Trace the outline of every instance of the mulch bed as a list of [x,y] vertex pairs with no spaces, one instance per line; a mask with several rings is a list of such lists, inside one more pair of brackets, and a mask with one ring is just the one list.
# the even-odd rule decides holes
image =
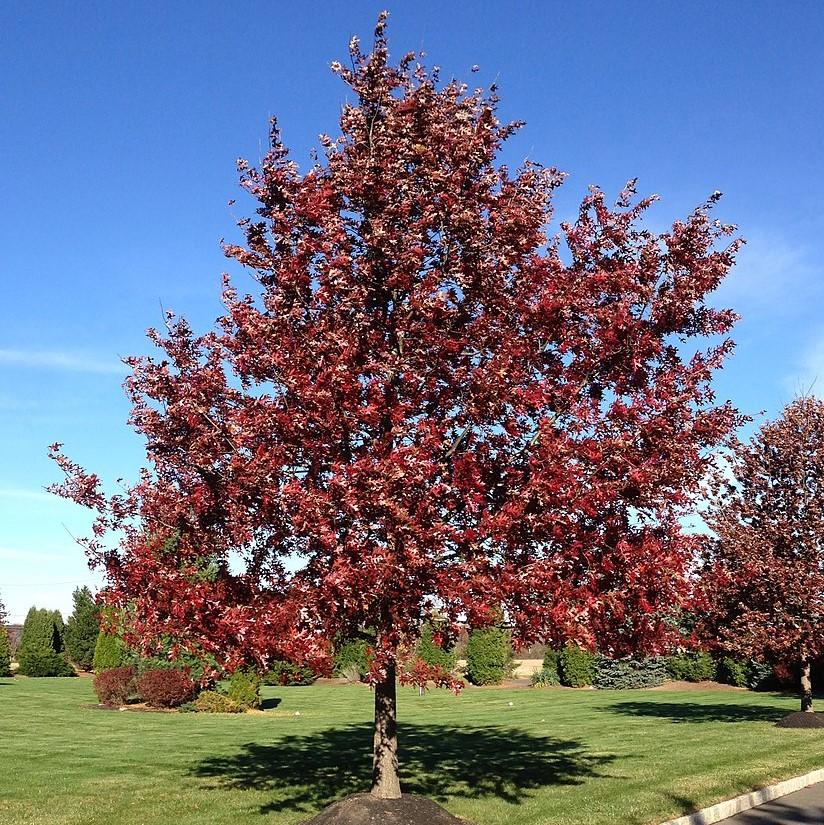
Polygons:
[[776,725],[783,728],[824,728],[824,714],[820,714],[812,712],[802,712],[800,711],[789,714],[778,721]]
[[455,817],[431,800],[421,796],[406,793],[399,799],[388,800],[376,798],[366,793],[349,796],[333,804],[311,819],[305,821],[302,825],[472,825],[466,820]]
[[99,704],[92,704],[82,706],[87,709],[91,709],[109,711],[125,711],[136,712],[159,713],[177,713],[180,711],[176,708],[158,708],[150,707],[144,703],[137,703],[118,707]]

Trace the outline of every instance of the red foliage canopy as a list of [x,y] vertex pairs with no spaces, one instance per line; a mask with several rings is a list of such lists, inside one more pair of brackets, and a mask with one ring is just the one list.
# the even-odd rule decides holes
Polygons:
[[702,582],[705,600],[704,632],[728,651],[773,661],[804,662],[824,656],[822,621],[824,614],[824,402],[811,397],[801,397],[787,406],[778,420],[766,424],[747,444],[739,444],[724,478],[719,479],[718,490],[708,521],[715,535],[708,543],[706,565]]
[[[709,380],[733,345],[725,337],[736,317],[704,303],[731,267],[738,242],[717,246],[733,229],[708,217],[719,194],[661,235],[639,226],[652,198],[636,202],[632,181],[612,209],[594,187],[560,237],[548,237],[552,194],[564,175],[528,161],[516,172],[494,162],[503,143],[521,124],[498,122],[496,94],[441,80],[409,55],[390,65],[382,18],[371,55],[351,43],[352,68],[332,64],[353,95],[340,114],[340,138],[322,137],[322,158],[303,175],[289,158],[273,122],[270,151],[258,169],[240,162],[242,186],[258,200],[257,217],[242,222],[247,242],[224,250],[259,282],[256,295],[242,295],[225,277],[225,313],[213,331],[197,336],[184,320],[169,313],[166,333],[149,332],[164,356],[130,358],[131,423],[146,440],[149,468],[124,495],[106,497],[97,478],[53,450],[67,477],[59,492],[100,512],[88,552],[108,572],[108,601],[129,608],[133,630],[144,641],[168,634],[231,665],[275,655],[320,663],[331,638],[367,627],[376,631],[373,679],[379,677],[433,609],[450,620],[483,624],[504,610],[519,639],[575,640],[610,651],[653,650],[667,641],[669,612],[685,598],[687,563],[694,549],[678,523],[706,469],[706,454],[733,430],[739,417],[729,405],[715,405]],[[703,350],[692,338],[719,336]],[[118,545],[107,550],[107,532],[118,532]]]

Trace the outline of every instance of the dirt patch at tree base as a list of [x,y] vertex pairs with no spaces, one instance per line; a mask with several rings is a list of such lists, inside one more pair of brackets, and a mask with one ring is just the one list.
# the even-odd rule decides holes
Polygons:
[[777,726],[785,728],[824,728],[824,714],[809,712],[803,712],[799,711],[790,714],[784,717],[777,722]]
[[302,825],[471,825],[468,820],[457,818],[431,800],[421,796],[412,794],[405,794],[399,799],[379,799],[366,793],[349,796],[331,805],[310,820],[306,820]]

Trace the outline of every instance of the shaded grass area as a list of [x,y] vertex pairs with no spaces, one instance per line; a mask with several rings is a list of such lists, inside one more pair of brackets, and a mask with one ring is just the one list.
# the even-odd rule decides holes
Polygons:
[[[797,707],[797,698],[745,692],[678,691],[467,690],[460,698],[438,690],[421,697],[412,688],[399,693],[401,755],[404,789],[436,799],[452,812],[482,825],[646,825],[764,784],[824,765],[824,731],[776,729],[774,721]],[[265,687],[265,713],[244,715],[106,713],[85,707],[94,702],[89,679],[15,679],[0,679],[0,821],[38,825],[160,825],[298,823],[333,800],[369,788],[372,696],[365,686]]]

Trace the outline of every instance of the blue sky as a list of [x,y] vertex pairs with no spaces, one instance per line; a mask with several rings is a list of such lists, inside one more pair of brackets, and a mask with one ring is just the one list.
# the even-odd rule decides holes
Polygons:
[[[201,329],[217,317],[220,275],[226,266],[218,241],[236,237],[235,223],[250,207],[237,190],[234,162],[239,155],[256,161],[265,147],[268,117],[276,113],[295,158],[303,164],[319,132],[333,132],[345,89],[327,66],[346,55],[347,40],[356,32],[367,44],[381,4],[370,3],[79,3],[2,4],[1,17],[0,159],[4,204],[0,233],[0,591],[14,621],[33,603],[69,611],[73,586],[97,582],[71,538],[88,527],[87,514],[42,492],[57,476],[45,453],[49,442],[63,440],[70,455],[109,480],[133,477],[142,457],[141,444],[127,428],[119,356],[147,351],[144,330],[160,322],[161,305],[184,313]],[[590,182],[616,194],[626,179],[638,176],[640,191],[663,195],[650,218],[656,229],[685,214],[717,188],[725,194],[717,217],[737,223],[748,242],[737,269],[716,298],[741,312],[737,353],[718,381],[718,392],[749,413],[775,414],[795,391],[821,376],[816,389],[824,391],[824,209],[820,198],[824,175],[824,73],[819,54],[824,35],[824,6],[817,2],[441,3],[427,1],[389,4],[392,53],[423,49],[448,75],[500,85],[503,116],[528,121],[502,158],[513,165],[528,156],[571,173],[558,199],[558,217],[570,217]]]

